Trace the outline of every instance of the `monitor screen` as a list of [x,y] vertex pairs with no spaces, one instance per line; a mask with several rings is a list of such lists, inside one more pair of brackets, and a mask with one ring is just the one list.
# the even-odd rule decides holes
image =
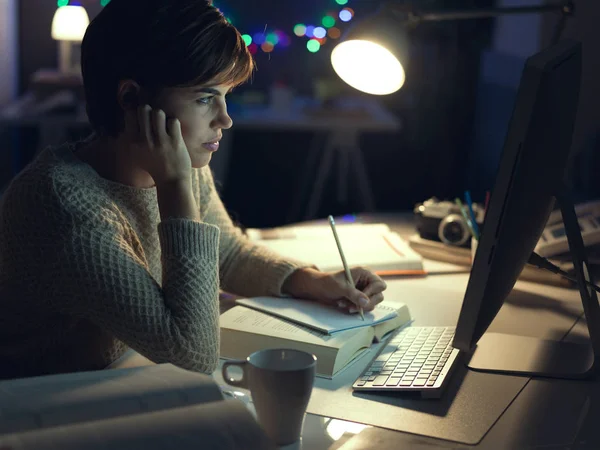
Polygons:
[[548,217],[554,206],[555,195],[563,186],[563,178],[570,150],[578,103],[581,72],[581,43],[572,41],[563,41],[527,59],[523,70],[515,104],[484,223],[481,232],[458,322],[453,346],[466,352],[471,352],[499,311],[505,299],[512,289],[544,230]]

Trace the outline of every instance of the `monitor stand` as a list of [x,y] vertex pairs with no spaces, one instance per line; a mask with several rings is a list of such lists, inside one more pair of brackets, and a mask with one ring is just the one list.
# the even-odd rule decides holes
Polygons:
[[590,339],[588,343],[584,344],[548,340],[497,333],[485,333],[479,341],[467,364],[470,369],[489,372],[528,376],[537,376],[557,378],[588,378],[596,373],[600,359],[600,308],[596,291],[588,287],[584,280],[594,283],[589,274],[585,249],[573,203],[564,187],[559,194],[555,196],[561,210],[580,294]]

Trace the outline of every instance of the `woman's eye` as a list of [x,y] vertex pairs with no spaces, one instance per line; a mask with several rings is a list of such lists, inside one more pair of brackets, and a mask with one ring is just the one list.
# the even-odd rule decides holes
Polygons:
[[208,105],[212,104],[214,97],[210,96],[212,97],[207,97],[201,98],[197,100],[198,103]]

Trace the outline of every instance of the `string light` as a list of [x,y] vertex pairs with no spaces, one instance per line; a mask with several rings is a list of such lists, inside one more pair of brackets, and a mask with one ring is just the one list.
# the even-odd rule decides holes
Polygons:
[[340,11],[339,16],[340,20],[344,22],[348,22],[352,19],[353,15],[353,11],[349,8],[345,8]]
[[307,48],[311,53],[315,53],[319,51],[320,49],[321,44],[315,39],[310,39],[307,43]]
[[337,39],[340,38],[341,34],[341,30],[340,29],[336,27],[333,27],[328,30],[328,36],[333,39]]
[[316,27],[313,32],[314,37],[317,38],[321,38],[325,37],[327,33],[325,29],[322,27]]
[[335,24],[335,18],[329,15],[326,16],[322,18],[322,25],[326,28],[330,28],[334,26]]
[[251,36],[247,34],[243,34],[242,37],[247,47],[248,46],[252,43],[252,38]]

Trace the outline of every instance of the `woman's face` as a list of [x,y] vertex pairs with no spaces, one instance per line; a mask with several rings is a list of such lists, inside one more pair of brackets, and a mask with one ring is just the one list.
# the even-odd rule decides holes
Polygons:
[[231,128],[232,121],[227,112],[225,95],[230,91],[231,85],[207,85],[203,86],[168,88],[162,90],[151,106],[162,109],[168,118],[178,118],[181,124],[182,134],[194,168],[200,168],[208,165],[214,152],[218,150],[220,140],[222,136],[222,130]]

